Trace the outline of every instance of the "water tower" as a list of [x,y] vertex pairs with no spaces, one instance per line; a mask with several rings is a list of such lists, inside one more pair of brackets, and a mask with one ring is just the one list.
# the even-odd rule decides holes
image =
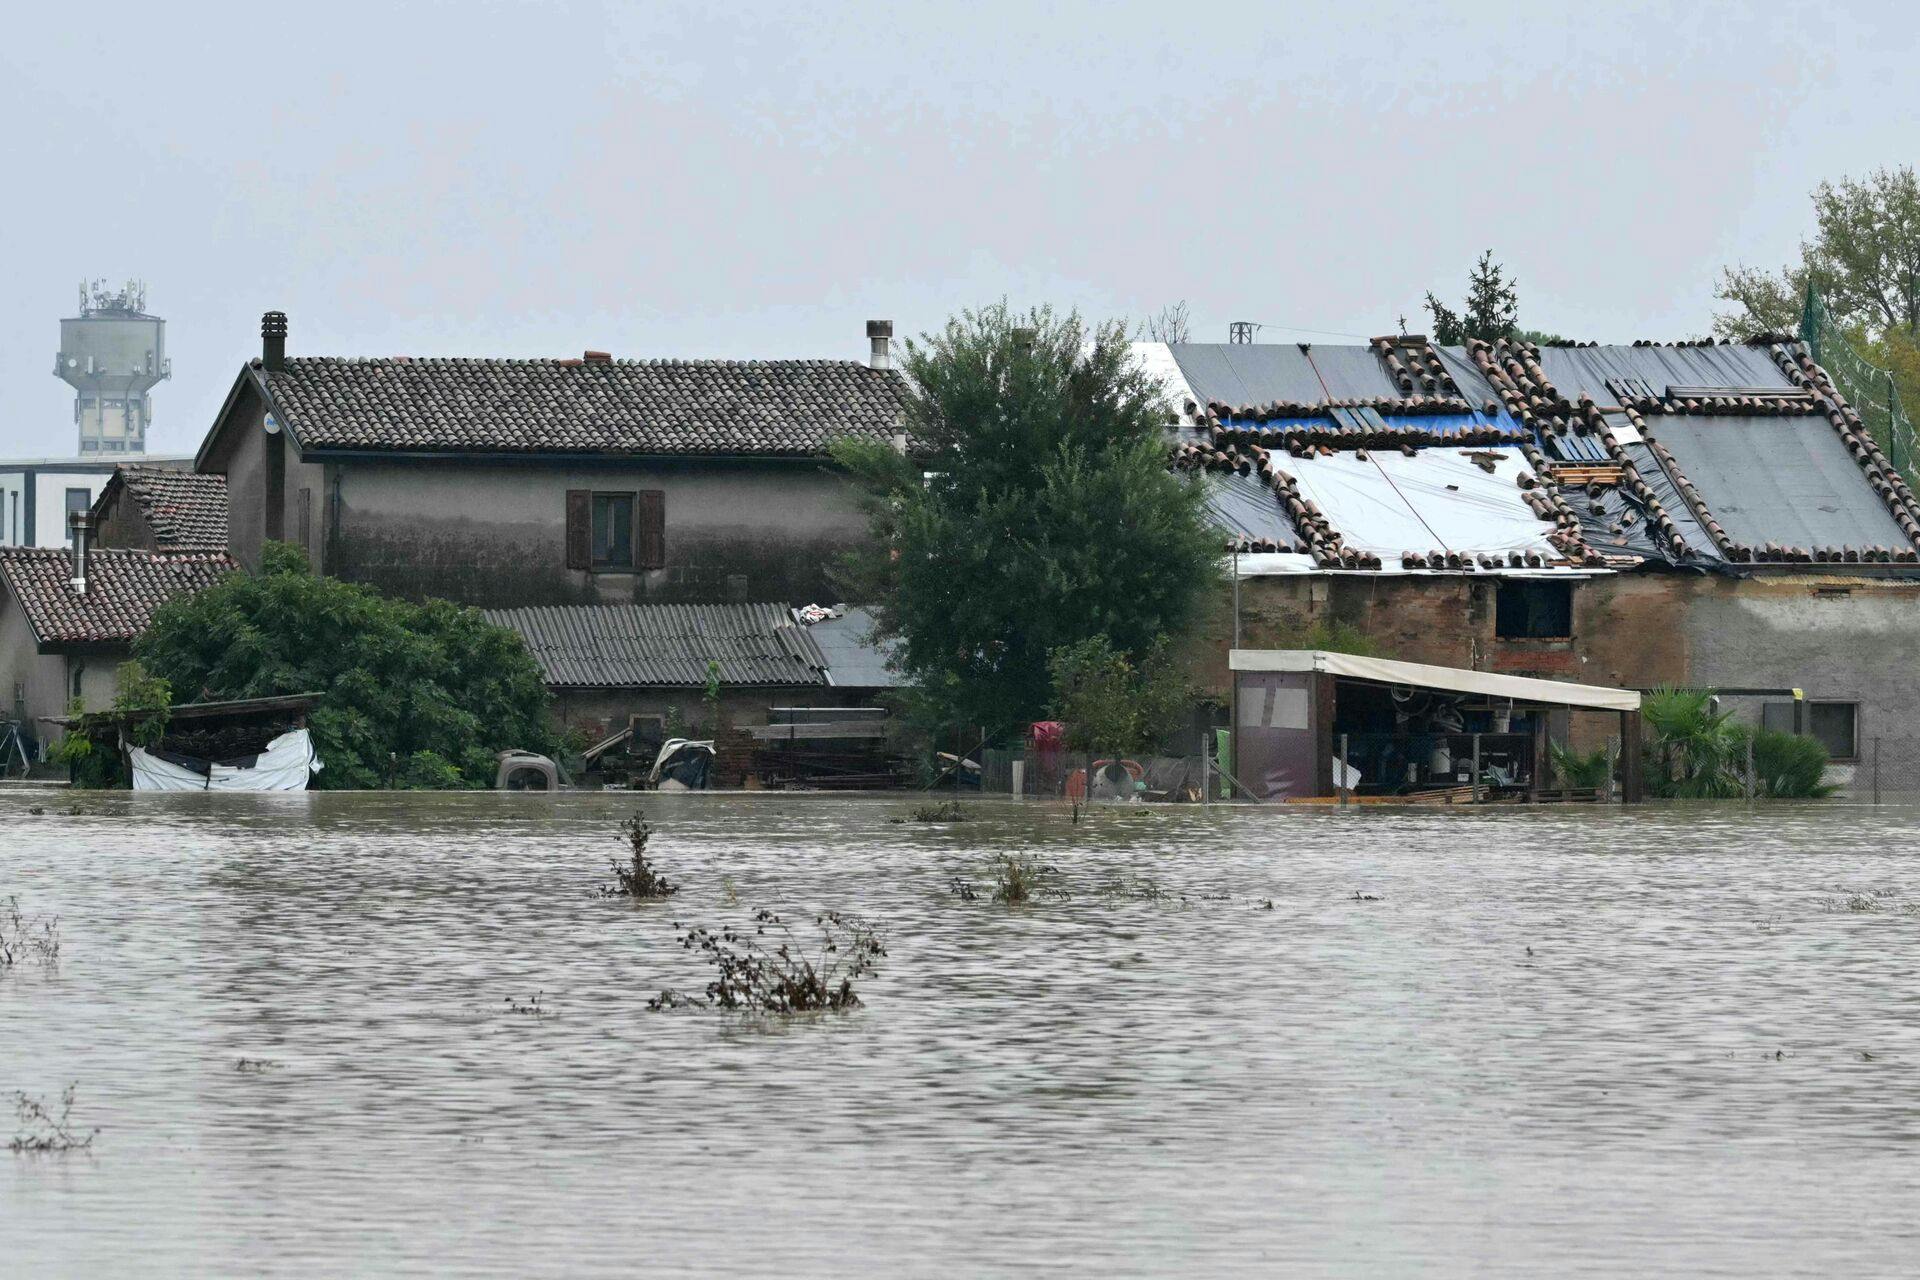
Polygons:
[[61,321],[61,342],[54,373],[76,389],[75,414],[80,454],[142,453],[152,416],[149,392],[154,385],[170,376],[170,363],[164,352],[164,320],[145,313],[145,284],[133,281],[117,292],[110,292],[102,279],[80,286],[80,315]]

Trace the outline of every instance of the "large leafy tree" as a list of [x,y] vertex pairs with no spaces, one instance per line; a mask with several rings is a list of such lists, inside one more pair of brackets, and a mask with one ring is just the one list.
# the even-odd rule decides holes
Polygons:
[[1838,322],[1874,337],[1897,332],[1911,341],[1920,336],[1920,181],[1911,165],[1873,172],[1863,179],[1820,184],[1813,193],[1815,236],[1801,244],[1800,260],[1775,272],[1740,266],[1724,269],[1715,297],[1733,305],[1714,317],[1715,332],[1737,338],[1759,329],[1790,331],[1795,329],[1808,283],[1815,283]]
[[312,574],[299,548],[269,543],[260,575],[236,574],[210,589],[163,605],[134,650],[148,673],[169,683],[176,699],[195,701],[318,692],[326,695],[309,722],[324,769],[317,778],[325,788],[476,787],[491,783],[497,749],[547,750],[552,746],[547,694],[539,668],[516,633],[486,622],[478,611],[435,599],[418,604],[382,596],[371,589]]
[[1205,520],[1199,482],[1167,469],[1167,412],[1155,383],[1131,362],[1123,325],[1091,326],[1044,308],[1019,316],[1002,304],[958,315],[939,331],[907,344],[909,453],[854,439],[836,442],[834,456],[864,483],[874,538],[846,564],[849,591],[877,603],[881,633],[899,638],[901,663],[938,723],[1003,733],[1046,713],[1053,691],[1048,659],[1055,650],[1101,636],[1130,661],[1144,657],[1159,637],[1187,633],[1219,571],[1220,536]]
[[[1715,296],[1730,305],[1714,317],[1715,333],[1738,338],[1759,330],[1795,332],[1809,283],[1819,290],[1828,310],[1865,360],[1887,372],[1909,414],[1920,410],[1920,181],[1912,165],[1876,171],[1859,180],[1844,177],[1837,183],[1823,183],[1811,194],[1816,225],[1812,239],[1802,242],[1799,261],[1772,272],[1743,266],[1724,269]],[[1877,430],[1885,426],[1876,404],[1885,398],[1879,386],[1853,388],[1868,401],[1858,406]]]

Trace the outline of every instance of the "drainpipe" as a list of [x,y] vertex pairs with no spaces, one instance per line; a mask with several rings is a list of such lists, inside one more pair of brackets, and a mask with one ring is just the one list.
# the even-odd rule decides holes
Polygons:
[[84,596],[87,591],[87,574],[92,524],[89,513],[76,511],[68,517],[72,543],[72,576],[70,584],[77,595]]

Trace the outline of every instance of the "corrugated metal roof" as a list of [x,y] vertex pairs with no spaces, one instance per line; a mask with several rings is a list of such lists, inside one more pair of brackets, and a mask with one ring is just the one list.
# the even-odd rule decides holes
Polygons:
[[548,685],[559,687],[699,687],[706,684],[708,661],[718,662],[723,686],[826,686],[827,661],[806,629],[794,623],[787,605],[772,603],[735,604],[562,606],[483,611],[488,620],[518,632],[542,667]]

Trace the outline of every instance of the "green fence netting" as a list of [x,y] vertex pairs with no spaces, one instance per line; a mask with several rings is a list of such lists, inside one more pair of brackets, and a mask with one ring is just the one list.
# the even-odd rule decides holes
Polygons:
[[1892,463],[1907,476],[1909,483],[1916,483],[1916,432],[1898,393],[1892,373],[1865,360],[1833,318],[1818,290],[1809,284],[1801,317],[1800,334],[1815,361],[1825,368],[1837,388],[1859,414]]

